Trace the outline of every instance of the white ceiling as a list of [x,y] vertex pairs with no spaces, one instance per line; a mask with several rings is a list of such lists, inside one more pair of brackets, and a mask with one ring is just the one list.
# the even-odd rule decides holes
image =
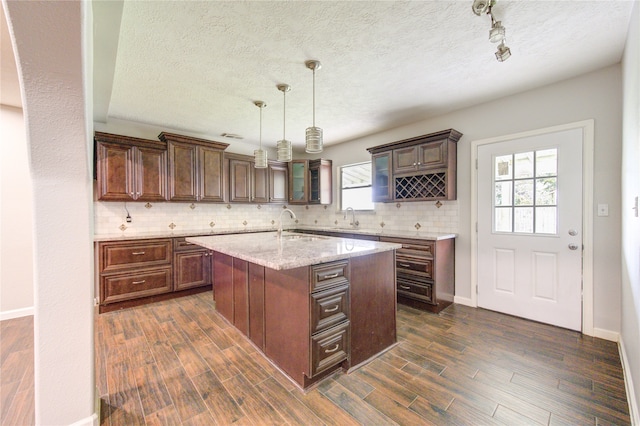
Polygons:
[[[633,2],[620,0],[568,1],[498,0],[493,9],[495,17],[503,22],[513,56],[502,64],[495,60],[496,45],[488,42],[489,16],[476,16],[471,10],[472,0],[428,1],[94,1],[94,121],[103,122],[118,118],[233,143],[220,135],[225,132],[243,135],[245,142],[257,144],[259,137],[259,110],[252,102],[261,99],[269,105],[263,111],[263,144],[274,145],[283,135],[283,94],[276,89],[276,83],[289,83],[293,89],[287,95],[287,136],[298,150],[303,148],[305,128],[312,125],[312,73],[303,63],[312,58],[322,61],[322,68],[316,72],[316,125],[323,128],[325,144],[339,143],[558,81],[617,63],[621,59]],[[3,91],[6,47],[3,36]]]

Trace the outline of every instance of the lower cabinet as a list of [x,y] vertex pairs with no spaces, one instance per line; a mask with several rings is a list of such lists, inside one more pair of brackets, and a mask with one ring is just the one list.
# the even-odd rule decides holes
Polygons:
[[341,368],[348,369],[363,363],[396,343],[395,270],[393,266],[394,252],[386,252],[286,270],[275,270],[238,259],[218,252],[213,252],[216,310],[240,331],[244,333],[264,354],[302,388],[306,388]]
[[96,265],[99,299],[99,312],[101,313],[207,290],[212,287],[211,252],[198,246],[186,242],[184,238],[175,238],[98,242],[96,249]]
[[404,247],[397,250],[396,259],[397,283],[398,302],[417,308],[437,313],[453,303],[454,293],[454,239],[433,240],[381,237],[379,241],[399,243]]

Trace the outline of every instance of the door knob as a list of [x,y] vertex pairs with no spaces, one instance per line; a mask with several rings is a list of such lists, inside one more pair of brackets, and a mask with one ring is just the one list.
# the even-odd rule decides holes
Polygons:
[[576,250],[578,249],[578,245],[576,244],[569,244],[568,246],[570,250]]
[[576,236],[578,232],[574,229],[570,229],[568,232],[569,235],[572,236]]

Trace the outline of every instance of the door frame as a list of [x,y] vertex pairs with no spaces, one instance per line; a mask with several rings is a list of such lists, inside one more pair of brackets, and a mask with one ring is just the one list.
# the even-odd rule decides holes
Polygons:
[[582,129],[583,135],[582,193],[583,197],[582,209],[583,221],[582,235],[583,239],[582,290],[582,333],[589,336],[594,336],[593,318],[594,314],[593,305],[593,214],[594,204],[593,200],[594,158],[594,120],[590,119],[571,123],[496,137],[471,141],[471,211],[471,280],[470,284],[471,304],[474,308],[478,306],[478,270],[478,242],[477,225],[478,207],[477,180],[478,146],[502,142],[522,138],[574,129]]

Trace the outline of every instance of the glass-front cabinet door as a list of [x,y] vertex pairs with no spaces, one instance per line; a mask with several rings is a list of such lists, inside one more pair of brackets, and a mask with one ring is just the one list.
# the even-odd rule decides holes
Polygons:
[[372,187],[373,185],[372,197],[374,202],[385,202],[393,199],[391,180],[391,151],[372,155]]
[[306,204],[308,201],[308,194],[309,188],[307,175],[308,164],[308,160],[293,160],[290,164],[290,170],[289,177],[290,181],[289,190],[289,202],[292,204]]

